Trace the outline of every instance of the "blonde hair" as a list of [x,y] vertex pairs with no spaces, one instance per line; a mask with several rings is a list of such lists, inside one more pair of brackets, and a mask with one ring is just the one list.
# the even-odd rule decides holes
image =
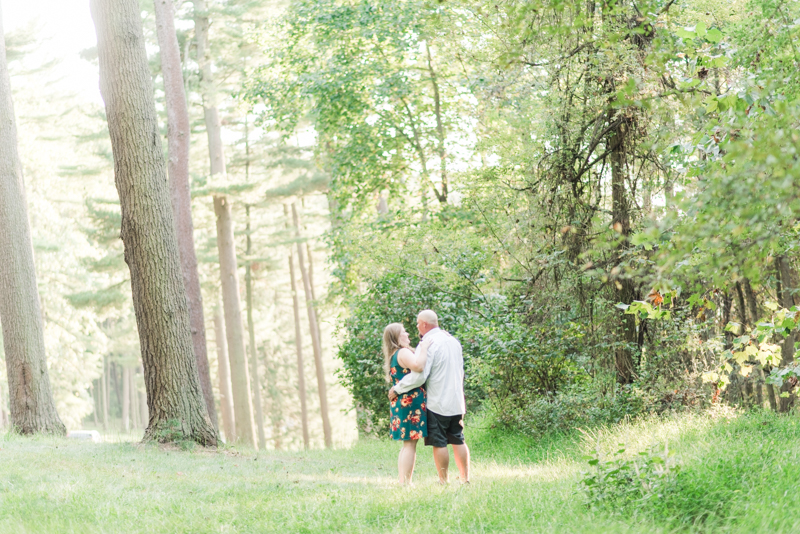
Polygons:
[[386,380],[390,382],[391,378],[389,372],[390,362],[394,353],[401,348],[399,339],[401,334],[405,331],[404,326],[400,323],[391,323],[385,327],[383,334],[382,349],[384,357],[384,370]]

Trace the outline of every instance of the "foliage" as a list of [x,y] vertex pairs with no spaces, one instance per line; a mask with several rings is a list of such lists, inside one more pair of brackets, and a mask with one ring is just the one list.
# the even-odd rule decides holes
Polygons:
[[662,447],[657,445],[634,456],[626,455],[625,443],[620,445],[610,458],[602,458],[599,451],[592,456],[586,458],[591,469],[583,474],[580,484],[586,498],[586,504],[590,507],[598,507],[614,513],[628,514],[649,505],[648,501],[663,498],[666,494],[676,491],[675,479],[680,471],[680,466],[676,464],[673,457],[675,451],[670,451],[666,442]]

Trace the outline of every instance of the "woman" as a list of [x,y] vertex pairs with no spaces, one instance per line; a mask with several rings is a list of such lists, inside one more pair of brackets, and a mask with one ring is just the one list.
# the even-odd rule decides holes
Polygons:
[[[403,441],[403,446],[400,451],[398,461],[399,481],[401,485],[411,484],[416,456],[416,448],[418,440],[427,437],[426,396],[424,387],[419,387],[400,395],[391,402],[391,434],[393,439]],[[383,335],[384,368],[388,381],[395,385],[410,371],[423,372],[427,359],[427,351],[431,341],[421,343],[416,354],[411,350],[409,336],[401,323],[392,323],[385,328]]]

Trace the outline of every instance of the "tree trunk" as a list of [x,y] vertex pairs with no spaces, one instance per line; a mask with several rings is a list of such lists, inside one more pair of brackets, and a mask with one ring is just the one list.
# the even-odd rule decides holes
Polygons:
[[129,393],[128,402],[129,402],[131,418],[131,428],[136,429],[140,428],[141,423],[138,403],[137,387],[135,378],[136,370],[132,368],[128,370]]
[[[301,408],[301,414],[304,450],[309,448],[309,434],[306,393],[303,354],[302,347],[303,343],[300,326],[299,298],[296,283],[296,278],[294,264],[293,252],[290,247],[289,254],[290,279],[293,304],[295,335],[298,375],[298,386]],[[288,216],[288,206],[284,204],[284,212],[287,218],[287,228],[289,227]]]
[[[308,257],[308,274],[309,282],[311,290],[311,297],[313,302],[316,304],[317,300],[315,292],[314,276],[313,257],[310,245],[307,241],[306,246],[306,250]],[[318,317],[317,328],[317,335],[321,341],[321,331],[319,325],[319,319]]]
[[108,368],[107,357],[103,356],[103,373],[99,380],[100,380],[101,389],[100,393],[102,400],[102,411],[103,427],[104,431],[107,431],[109,427],[109,396],[108,391],[109,387],[108,380]]
[[228,352],[233,396],[235,431],[237,440],[252,447],[257,448],[254,424],[249,373],[245,349],[244,334],[235,250],[233,224],[230,204],[225,196],[215,196],[214,200],[223,302]]
[[150,73],[142,30],[141,14],[137,0],[91,0],[90,5],[97,32],[101,93],[105,102],[115,166],[115,180],[120,199],[124,256],[130,270],[133,301],[139,334],[150,418],[144,440],[169,441],[183,439],[191,439],[205,445],[217,445],[218,434],[209,417],[201,390],[193,348],[188,306],[180,264],[177,239],[159,133]]
[[332,432],[329,417],[326,382],[322,358],[321,340],[319,335],[320,331],[308,273],[306,267],[303,247],[300,241],[299,219],[295,203],[292,203],[292,212],[295,229],[295,236],[297,240],[298,261],[303,282],[306,301],[306,305],[314,355],[321,414],[323,424],[324,440],[326,448],[332,448]]
[[757,301],[752,287],[748,278],[742,278],[742,284],[746,299],[748,310],[752,323],[751,323],[754,327],[758,322],[760,317],[759,316]]
[[[115,362],[111,361],[109,365],[109,370],[111,378],[113,382],[113,389],[117,403],[117,407],[121,410],[122,405],[122,398],[120,388],[119,379],[117,371],[117,365]],[[121,417],[121,411],[120,412]]]
[[[9,389],[11,424],[16,431],[23,434],[48,433],[63,435],[66,430],[57,413],[47,370],[44,336],[44,328],[37,285],[32,242],[21,162],[19,158],[16,126],[9,74],[7,68],[5,41],[0,38],[0,230],[0,321],[2,325],[4,349]],[[2,34],[2,13],[0,13],[0,34]]]
[[218,373],[221,411],[225,436],[228,443],[233,443],[236,439],[233,400],[230,377],[230,371],[225,330],[225,324],[220,305],[217,305],[214,310],[214,319],[215,333],[218,361]]
[[247,317],[249,336],[249,353],[252,377],[251,384],[252,388],[253,402],[255,405],[255,415],[257,423],[258,437],[259,448],[263,449],[266,444],[264,425],[264,419],[260,383],[258,369],[258,359],[255,340],[255,330],[253,316],[252,271],[250,256],[252,252],[252,248],[250,214],[250,205],[246,206],[246,254],[247,258],[245,266],[246,297]]
[[181,266],[189,309],[193,348],[201,386],[207,410],[213,425],[218,428],[217,416],[210,377],[202,299],[194,242],[189,175],[190,124],[184,87],[180,51],[174,25],[174,9],[172,0],[155,0],[155,13],[165,95],[168,124],[168,172],[175,225],[177,234]]
[[130,369],[124,366],[122,369],[123,394],[122,407],[122,424],[124,432],[129,432],[131,427],[130,422]]
[[[0,382],[0,429],[4,429],[6,426],[6,406],[4,398],[3,386]],[[95,425],[97,424],[96,419],[96,413],[95,416]]]
[[[625,188],[625,179],[624,142],[626,127],[623,122],[617,129],[609,140],[611,175],[612,173],[612,226],[623,238],[627,238],[630,232],[630,223],[629,206]],[[632,352],[632,346],[636,341],[635,319],[633,315],[627,314],[622,314],[619,328],[621,332],[619,338],[622,344],[615,349],[615,364],[617,379],[620,384],[631,384],[634,379],[634,364]],[[626,277],[615,281],[616,297],[618,302],[629,304],[635,299],[635,289],[631,280]],[[626,246],[624,239],[620,245],[620,250]]]
[[208,140],[211,176],[226,172],[226,164],[224,150],[221,138],[221,123],[216,98],[216,89],[214,80],[208,40],[209,19],[205,0],[193,0],[194,10],[195,32],[197,50],[197,61],[200,68],[200,79],[201,91],[203,98],[204,116]]
[[[788,309],[795,306],[795,293],[797,289],[796,275],[789,259],[784,256],[779,256],[776,260],[779,273],[781,288],[779,292],[779,297],[781,306]],[[785,367],[793,364],[795,351],[794,344],[797,336],[796,332],[792,332],[783,340],[781,352],[781,366]],[[786,380],[780,389],[781,393],[789,393],[788,397],[781,396],[779,402],[779,411],[783,413],[788,412],[795,402],[796,395],[792,391],[794,387]]]
[[[746,306],[749,314],[751,326],[755,326],[758,322],[759,318],[758,307],[755,294],[748,278],[745,277],[741,279],[741,283],[744,294]],[[763,400],[762,385],[765,381],[765,372],[769,372],[770,368],[762,366],[759,370],[759,377],[756,386],[756,396],[759,407],[763,407]],[[767,395],[770,407],[773,411],[777,411],[777,401],[773,385],[766,384]]]
[[270,403],[270,414],[272,425],[273,443],[276,450],[280,450],[282,446],[281,425],[282,427],[282,404],[279,390],[277,386],[277,373],[275,368],[276,362],[271,361],[270,356],[270,351],[271,344],[268,342],[264,349],[264,356]]
[[431,80],[433,90],[434,102],[434,112],[436,120],[437,132],[437,152],[440,159],[440,173],[442,192],[438,200],[442,203],[447,203],[448,193],[447,158],[445,142],[446,138],[443,124],[439,86],[436,74],[433,68],[431,52],[428,42],[426,40],[427,65]]
[[[96,428],[99,428],[99,418],[98,411],[99,407],[97,387],[97,381],[93,380],[91,384],[91,393],[93,401],[93,421]],[[0,410],[2,410],[2,399],[0,399]],[[1,388],[0,386],[0,393],[2,393]]]

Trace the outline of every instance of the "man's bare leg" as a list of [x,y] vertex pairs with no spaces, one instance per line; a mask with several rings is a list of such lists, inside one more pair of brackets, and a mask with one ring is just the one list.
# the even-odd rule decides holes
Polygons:
[[398,459],[398,463],[399,481],[401,485],[406,485],[411,484],[415,465],[416,455],[416,447],[418,440],[408,440],[403,442],[403,446],[400,451]]
[[461,445],[453,445],[454,458],[459,471],[461,483],[465,483],[469,482],[469,473],[470,453],[467,445],[465,443]]
[[439,482],[443,485],[448,483],[449,454],[447,447],[440,448],[434,446],[433,451],[434,460],[439,478]]

